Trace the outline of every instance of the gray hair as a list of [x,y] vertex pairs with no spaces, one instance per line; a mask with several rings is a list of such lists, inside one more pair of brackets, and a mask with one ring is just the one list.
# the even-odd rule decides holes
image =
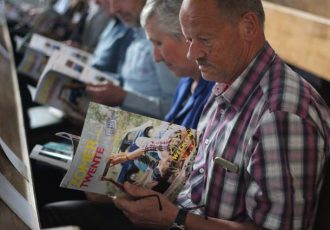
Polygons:
[[183,36],[180,25],[179,16],[180,8],[182,4],[183,0],[148,0],[142,11],[141,15],[140,20],[142,27],[145,27],[148,21],[152,18],[155,20],[159,30],[165,33],[179,38]]
[[251,11],[255,13],[258,17],[261,23],[263,24],[265,20],[265,15],[263,7],[261,0],[214,0],[218,3],[219,8],[226,18],[230,19],[228,20],[233,20],[237,19],[247,12]]

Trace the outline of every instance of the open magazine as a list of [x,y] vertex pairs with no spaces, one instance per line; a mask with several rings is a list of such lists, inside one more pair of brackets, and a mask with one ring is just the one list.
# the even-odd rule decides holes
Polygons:
[[184,127],[163,121],[131,113],[115,108],[105,106],[94,103],[90,103],[80,140],[70,168],[61,183],[61,187],[75,189],[113,196],[119,196],[125,194],[122,189],[122,185],[126,181],[146,187],[165,194],[168,198],[173,200],[184,184],[191,170],[192,164],[195,156],[197,143],[197,134],[196,130],[188,129]]
[[33,34],[29,43],[26,48],[23,58],[18,67],[18,72],[33,79],[33,80],[38,81],[47,63],[48,59],[54,52],[59,51],[67,55],[75,58],[81,62],[85,64],[90,64],[92,54],[77,48],[72,47],[62,42],[56,41],[38,34]]
[[106,83],[110,81],[117,85],[119,84],[119,81],[104,73],[79,61],[73,57],[69,56],[61,51],[55,51],[50,57],[38,83],[34,100],[35,101],[41,104],[47,104],[65,112],[69,116],[82,120],[87,110],[89,100],[85,92],[85,83],[98,84]]
[[47,143],[43,145],[35,145],[30,155],[30,158],[62,169],[67,170],[69,169],[73,156],[73,152],[72,145],[64,143],[50,142]]
[[65,53],[70,56],[77,58],[79,60],[84,63],[89,64],[92,56],[93,55],[85,51],[68,45],[62,42],[57,41],[43,36],[38,34],[33,34],[29,43],[29,47],[33,49],[41,52],[47,55],[47,56],[51,56],[52,55],[54,51],[61,51]]
[[68,170],[72,162],[73,154],[77,147],[80,137],[75,135],[63,132],[59,132],[61,133],[56,133],[56,135],[63,138],[67,140],[66,142],[49,142],[45,144],[41,145],[37,144],[31,151],[30,158],[38,161],[64,170]]

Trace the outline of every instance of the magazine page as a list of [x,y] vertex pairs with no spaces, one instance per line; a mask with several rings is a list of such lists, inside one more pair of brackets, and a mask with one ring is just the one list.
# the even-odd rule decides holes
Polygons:
[[110,81],[117,85],[120,84],[118,80],[82,62],[78,59],[69,55],[62,51],[54,51],[52,55],[51,55],[47,64],[47,69],[46,67],[45,72],[52,70],[58,72],[76,79],[85,83],[89,83],[96,84],[104,83]]
[[61,183],[61,187],[69,188],[113,196],[126,195],[122,190],[122,185],[126,181],[152,189],[156,191],[161,192],[173,200],[184,184],[189,174],[196,151],[197,139],[197,135],[196,131],[177,125],[114,108],[101,105],[91,102],[86,117],[81,137],[70,168]]
[[91,58],[92,54],[74,47],[68,45],[62,42],[57,41],[43,36],[38,34],[33,34],[30,41],[29,46],[29,47],[39,51],[47,55],[47,56],[51,56],[52,55],[54,51],[60,51],[64,52],[68,55],[74,57],[87,64],[90,63]]
[[50,106],[54,107],[66,113],[70,117],[72,117],[82,121],[87,110],[89,101],[85,91],[85,84],[75,79],[59,73],[54,71],[48,71],[41,78],[38,83],[34,101],[42,104],[46,104]]
[[[80,62],[74,58],[67,55],[60,51],[56,51],[51,55],[45,68],[38,82],[36,93],[34,99],[35,102],[52,106],[66,113],[70,117],[72,117],[82,121],[83,120],[87,110],[89,101],[85,91],[85,83],[100,84],[107,82],[112,78]],[[119,84],[115,79],[113,79],[114,84]]]
[[18,67],[18,72],[33,79],[33,80],[38,81],[46,65],[48,60],[48,56],[41,52],[30,48],[27,48],[24,54],[23,60],[20,63]]
[[53,142],[49,142],[43,145],[36,145],[33,149],[30,155],[30,158],[33,159],[43,162],[47,164],[67,170],[69,169],[73,156],[73,148],[70,144]]

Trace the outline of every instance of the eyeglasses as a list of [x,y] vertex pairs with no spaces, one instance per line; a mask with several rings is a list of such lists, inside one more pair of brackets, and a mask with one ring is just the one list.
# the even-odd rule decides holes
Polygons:
[[[133,198],[136,200],[140,200],[152,197],[155,197],[157,199],[158,203],[159,210],[162,211],[163,209],[160,198],[158,194],[149,194],[151,195],[147,195]],[[186,207],[182,205],[179,204],[180,207],[185,210],[189,211],[199,209],[205,209],[206,206],[205,205],[201,205],[190,207]],[[206,210],[204,213],[204,217],[206,221],[208,219]]]
[[[162,211],[163,209],[160,198],[158,194],[151,194],[147,195],[138,197],[134,197],[134,200],[140,200],[148,198],[154,197],[157,199],[159,210]],[[199,205],[191,207],[186,207],[180,204],[179,205],[180,207],[185,210],[189,211],[199,209],[205,209],[204,212],[204,217],[206,221],[208,218],[207,216],[206,205]],[[105,180],[110,182],[114,184],[117,187],[123,191],[125,191],[123,186],[124,185],[117,182],[110,178],[107,178],[103,176],[101,179],[101,180]]]

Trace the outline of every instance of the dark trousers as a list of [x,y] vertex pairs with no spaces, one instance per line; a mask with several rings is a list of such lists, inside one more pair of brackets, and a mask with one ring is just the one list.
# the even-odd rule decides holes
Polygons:
[[112,204],[110,203],[94,203],[87,201],[64,201],[49,204],[44,207],[40,212],[40,216],[42,228],[46,228],[62,226],[79,226],[83,230],[143,230],[140,228],[136,228],[123,213]]

